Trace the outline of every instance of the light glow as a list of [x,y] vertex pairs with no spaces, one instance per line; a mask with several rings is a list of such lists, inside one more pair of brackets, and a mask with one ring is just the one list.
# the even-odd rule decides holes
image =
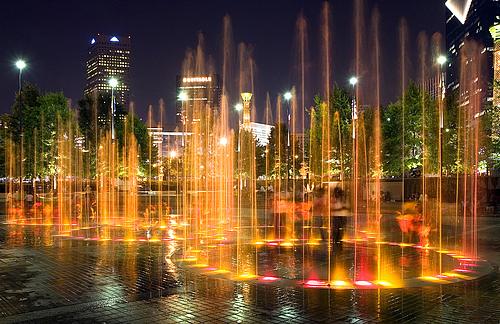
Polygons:
[[226,146],[228,143],[228,139],[225,137],[221,137],[219,141],[219,144],[222,146]]
[[380,280],[376,280],[378,281],[375,281],[375,285],[376,284],[380,286],[389,287],[393,286],[393,284],[387,281]]
[[290,92],[286,92],[283,96],[285,100],[286,100],[288,101],[292,99],[292,93]]
[[440,55],[439,57],[438,55],[437,62],[440,66],[441,65],[445,64],[447,61],[447,60],[446,56],[442,55]]
[[358,78],[354,76],[353,76],[349,79],[349,83],[353,86],[357,84],[358,82]]
[[188,96],[186,92],[185,91],[181,91],[178,96],[178,100],[182,101],[186,101],[188,100]]
[[371,282],[362,280],[358,280],[360,281],[355,281],[355,285],[362,286],[372,286],[373,284]]
[[108,83],[110,87],[115,88],[118,86],[118,80],[115,78],[113,77],[109,79]]
[[27,65],[25,61],[21,59],[19,60],[17,60],[15,64],[16,66],[19,70],[23,70]]
[[335,280],[330,283],[334,286],[339,287],[344,287],[349,286],[349,283],[343,280]]
[[241,279],[253,279],[257,277],[257,276],[252,274],[246,273],[240,275],[236,278]]
[[322,287],[327,286],[327,283],[323,281],[315,280],[309,280],[305,282],[305,285],[311,287]]

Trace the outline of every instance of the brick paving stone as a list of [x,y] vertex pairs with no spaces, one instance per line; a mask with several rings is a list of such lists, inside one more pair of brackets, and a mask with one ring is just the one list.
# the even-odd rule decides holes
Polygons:
[[[481,281],[434,287],[385,290],[353,291],[337,291],[313,289],[279,287],[246,282],[235,282],[202,276],[177,269],[168,268],[161,257],[163,250],[160,245],[146,245],[126,246],[119,244],[104,244],[84,242],[64,241],[52,246],[34,246],[21,242],[7,244],[5,238],[8,232],[8,227],[0,224],[0,323],[55,323],[59,322],[92,323],[154,322],[165,323],[284,323],[289,324],[306,322],[351,323],[403,322],[448,323],[498,323],[500,318],[500,280],[497,273]],[[29,229],[25,229],[25,236],[29,236]]]

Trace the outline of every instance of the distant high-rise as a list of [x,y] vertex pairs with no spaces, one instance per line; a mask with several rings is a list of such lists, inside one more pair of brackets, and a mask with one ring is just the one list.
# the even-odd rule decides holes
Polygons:
[[447,10],[446,29],[446,43],[447,55],[449,64],[447,69],[446,86],[448,90],[453,90],[459,88],[460,78],[460,51],[467,41],[475,41],[481,48],[480,52],[482,57],[478,58],[481,62],[482,70],[476,73],[481,73],[479,88],[485,95],[485,100],[492,100],[493,62],[493,56],[494,46],[492,37],[489,30],[494,24],[500,20],[500,2],[497,0],[448,0],[446,3]]
[[130,36],[123,37],[98,34],[91,39],[88,53],[88,57],[86,65],[86,71],[87,75],[86,80],[85,94],[89,94],[94,91],[103,92],[110,92],[111,88],[108,82],[111,77],[115,77],[118,81],[118,84],[114,91],[116,100],[123,105],[128,104],[130,92],[129,78],[131,47]]
[[219,112],[221,101],[220,77],[216,74],[208,74],[206,75],[187,76],[179,75],[177,77],[177,94],[178,98],[176,107],[177,109],[176,113],[177,125],[179,130],[190,130],[191,123],[196,122],[196,117],[191,116],[194,108],[201,109],[206,109],[214,114]]

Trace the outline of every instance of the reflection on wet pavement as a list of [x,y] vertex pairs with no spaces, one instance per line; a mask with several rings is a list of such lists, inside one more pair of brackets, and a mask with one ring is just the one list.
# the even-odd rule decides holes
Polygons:
[[3,322],[41,321],[140,322],[168,321],[201,322],[261,322],[356,321],[422,321],[485,322],[498,320],[500,313],[497,307],[499,303],[500,282],[496,274],[477,282],[423,288],[356,290],[335,290],[309,289],[301,287],[282,287],[278,285],[262,285],[255,282],[239,282],[187,272],[177,267],[167,256],[173,242],[161,243],[96,242],[63,239],[51,236],[50,227],[11,226],[1,225],[0,231],[0,314]]

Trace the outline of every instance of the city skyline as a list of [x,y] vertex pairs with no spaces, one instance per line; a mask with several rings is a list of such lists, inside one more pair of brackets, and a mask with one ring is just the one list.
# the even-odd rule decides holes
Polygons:
[[2,5],[0,24],[6,31],[0,51],[0,269],[0,322],[204,323],[415,322],[485,323],[500,318],[500,279],[498,275],[500,234],[500,0],[185,0],[17,1]]
[[[6,4],[5,13],[21,10],[30,15],[28,8],[40,6],[39,13],[49,18],[39,22],[40,27],[37,33],[23,26],[13,31],[9,36],[8,45],[0,53],[3,63],[3,76],[0,80],[0,100],[2,107],[0,112],[4,113],[10,110],[16,88],[16,72],[11,63],[21,56],[30,64],[24,73],[26,81],[34,83],[44,91],[61,91],[75,103],[82,97],[85,83],[85,61],[88,45],[94,33],[132,35],[134,56],[131,74],[132,99],[136,104],[136,110],[141,117],[146,117],[148,104],[157,105],[160,98],[166,101],[167,118],[173,123],[175,119],[176,82],[175,77],[180,71],[186,49],[195,47],[199,30],[204,33],[208,53],[220,64],[220,48],[223,16],[228,13],[232,20],[234,43],[245,42],[253,46],[257,71],[255,100],[258,120],[262,118],[266,91],[270,92],[272,99],[280,92],[288,90],[292,83],[295,20],[302,10],[309,23],[309,37],[310,67],[315,71],[319,62],[319,13],[323,1],[275,1],[267,3],[236,4],[228,1],[215,1],[209,6],[203,2],[186,4],[173,3],[169,5],[154,2],[146,9],[139,9],[130,2],[111,2],[100,4],[101,11],[93,12],[88,11],[92,6],[56,2],[48,6],[20,1],[14,5]],[[408,20],[410,47],[416,49],[417,32],[424,31],[430,36],[433,32],[444,32],[445,7],[443,3],[437,4],[433,1],[420,1],[404,5],[397,1],[365,1],[365,26],[369,25],[371,9],[376,5],[382,13],[381,26],[383,47],[382,56],[382,68],[391,73],[384,73],[384,83],[392,85],[381,90],[383,102],[393,101],[398,94],[399,75],[389,65],[398,58],[398,22],[403,16]],[[353,30],[353,4],[341,1],[332,1],[334,80],[338,85],[346,84],[353,65],[352,33],[345,33],[345,26],[349,26],[348,30]],[[93,25],[74,23],[89,15],[94,16]],[[55,52],[51,50],[55,38],[64,50]],[[415,70],[417,62],[417,56],[412,54],[411,61]],[[172,12],[185,12],[190,14],[189,20],[184,14],[175,16]],[[5,25],[11,20],[14,15],[6,15]],[[311,89],[316,88],[315,80],[311,80]],[[84,13],[74,18],[76,12]],[[139,18],[132,18],[137,11]],[[110,17],[106,12],[115,12]],[[57,28],[62,23],[66,28]],[[275,24],[276,19],[280,20],[280,24]],[[255,24],[256,16],[259,23]]]

